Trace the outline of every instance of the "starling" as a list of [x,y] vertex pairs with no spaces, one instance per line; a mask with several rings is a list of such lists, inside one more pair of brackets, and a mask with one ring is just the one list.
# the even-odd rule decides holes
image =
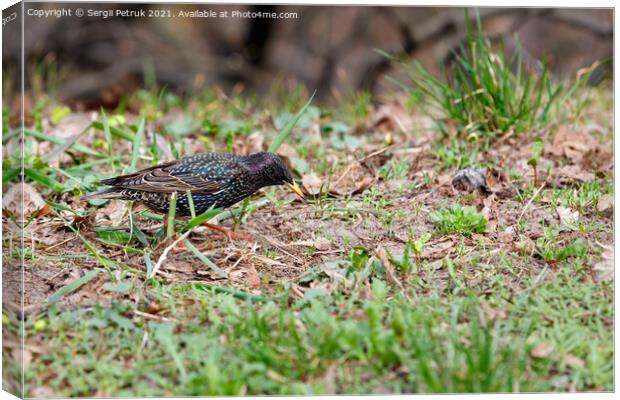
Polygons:
[[294,183],[291,173],[279,156],[268,152],[261,152],[246,156],[216,153],[208,153],[189,156],[179,160],[155,166],[130,174],[103,180],[102,184],[112,186],[84,196],[89,199],[96,198],[130,200],[142,203],[153,210],[164,213],[168,212],[172,194],[177,192],[176,215],[185,216],[191,215],[191,206],[186,192],[190,191],[196,215],[202,213],[213,207],[225,208],[231,206],[256,192],[262,187],[274,185],[286,185],[298,195],[303,198],[302,190]]

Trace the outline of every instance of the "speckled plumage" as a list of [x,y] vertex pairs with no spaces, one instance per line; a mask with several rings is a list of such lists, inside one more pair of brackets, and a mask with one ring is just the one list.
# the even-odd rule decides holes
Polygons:
[[172,192],[177,192],[176,214],[184,216],[190,215],[191,211],[187,191],[191,192],[195,213],[199,214],[213,207],[228,207],[255,193],[260,188],[272,185],[293,184],[291,173],[280,158],[272,153],[263,152],[247,156],[217,153],[207,153],[186,157],[180,160],[148,168],[135,173],[103,180],[102,183],[111,187],[88,195],[87,198],[112,198],[137,201],[158,212],[168,212]]

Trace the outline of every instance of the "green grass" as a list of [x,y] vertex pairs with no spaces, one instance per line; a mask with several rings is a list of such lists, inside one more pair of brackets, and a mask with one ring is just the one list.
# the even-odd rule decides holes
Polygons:
[[456,205],[449,208],[443,209],[440,210],[431,214],[431,219],[437,224],[437,228],[440,234],[446,234],[457,233],[466,236],[470,236],[475,233],[479,233],[481,234],[486,232],[488,221],[484,216],[469,208],[466,208]]
[[[555,389],[552,376],[559,374],[569,376],[577,388],[607,385],[612,367],[611,331],[601,326],[598,317],[612,315],[610,285],[600,297],[597,285],[584,285],[575,280],[569,263],[562,267],[556,279],[546,282],[524,281],[522,293],[512,298],[503,298],[500,291],[482,298],[467,277],[454,282],[463,289],[459,296],[437,288],[431,295],[421,296],[412,288],[403,293],[390,288],[368,262],[362,260],[341,284],[340,289],[330,295],[305,296],[313,299],[296,299],[285,286],[264,303],[237,300],[230,294],[212,294],[189,284],[157,285],[149,291],[149,302],[158,304],[161,316],[168,316],[175,321],[155,321],[134,312],[147,309],[148,304],[117,304],[62,312],[55,307],[27,322],[26,329],[50,347],[50,353],[25,373],[30,388],[45,385],[67,396],[86,396],[96,391],[122,396],[189,395],[368,393],[384,390],[395,393],[546,391]],[[554,353],[541,359],[531,355],[532,349],[540,343],[553,343]],[[586,359],[585,367],[565,364],[568,355]],[[505,317],[492,319],[487,315],[489,307],[503,310]],[[494,278],[490,275],[480,285],[493,284]]]
[[[538,130],[557,120],[561,115],[562,108],[571,104],[572,118],[576,118],[583,106],[583,100],[574,96],[586,83],[590,73],[584,73],[567,87],[554,83],[544,60],[538,65],[530,65],[525,62],[519,45],[512,54],[507,54],[503,47],[495,48],[483,33],[478,13],[475,26],[470,21],[468,11],[465,9],[466,39],[453,54],[454,59],[443,79],[438,79],[426,70],[419,62],[401,63],[410,80],[410,84],[395,82],[409,91],[414,104],[425,104],[436,116],[437,128],[447,136],[454,134],[472,141],[480,140],[493,141],[506,134],[520,135],[531,130]],[[393,59],[391,55],[381,52],[386,56]]]

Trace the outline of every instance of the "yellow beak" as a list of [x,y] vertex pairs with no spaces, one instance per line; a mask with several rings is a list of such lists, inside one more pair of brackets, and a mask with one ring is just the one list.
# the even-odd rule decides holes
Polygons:
[[295,183],[291,183],[293,184],[286,182],[287,186],[300,197],[303,198],[305,197],[299,186]]

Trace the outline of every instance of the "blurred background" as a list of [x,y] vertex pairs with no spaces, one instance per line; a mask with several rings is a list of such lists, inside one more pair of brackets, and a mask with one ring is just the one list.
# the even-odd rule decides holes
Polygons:
[[[123,94],[133,89],[155,84],[182,93],[216,85],[227,92],[235,88],[257,93],[267,90],[275,81],[289,85],[303,84],[311,91],[317,88],[319,100],[335,103],[348,92],[364,90],[377,95],[396,88],[384,78],[398,73],[377,49],[408,59],[415,59],[438,75],[451,60],[452,51],[458,48],[466,33],[463,7],[295,6],[143,4],[27,3],[24,7],[40,10],[64,8],[91,10],[160,10],[162,16],[150,18],[83,16],[42,18],[31,15],[25,15],[25,83],[28,93],[44,92],[56,99],[80,109],[116,107]],[[534,68],[540,59],[546,58],[555,79],[570,78],[580,69],[598,60],[607,60],[593,75],[593,84],[612,72],[613,9],[481,8],[480,14],[484,29],[494,42],[509,49],[519,44]],[[5,96],[16,91],[20,50],[19,30],[4,27],[3,57]],[[288,18],[178,18],[179,11],[198,11],[288,12]]]

